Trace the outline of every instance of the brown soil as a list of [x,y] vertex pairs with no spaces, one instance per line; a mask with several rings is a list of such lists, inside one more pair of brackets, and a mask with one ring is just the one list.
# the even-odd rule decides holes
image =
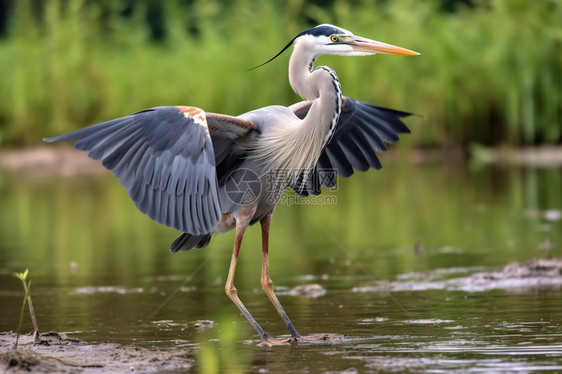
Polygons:
[[[539,259],[533,259],[523,262],[513,262],[498,270],[483,272],[477,272],[467,276],[448,278],[442,279],[446,276],[454,273],[444,272],[440,269],[425,273],[411,273],[399,275],[398,280],[379,284],[352,288],[354,292],[425,291],[430,289],[455,291],[478,292],[493,290],[503,290],[511,292],[527,292],[537,290],[562,289],[562,258],[555,258],[547,257]],[[463,272],[471,269],[460,268],[459,271]]]
[[[89,159],[86,152],[79,151],[67,144],[62,145],[40,145],[18,149],[0,151],[0,170],[6,170],[24,173],[73,176],[99,173],[104,170],[100,162]],[[509,148],[489,148],[479,147],[471,151],[470,158],[484,163],[507,164],[540,167],[560,167],[562,163],[562,146],[542,146],[513,149]],[[437,163],[456,164],[466,160],[466,152],[459,148],[450,149],[413,149],[409,154],[410,161],[416,164]],[[385,158],[389,163],[396,159],[397,153],[391,151],[386,154]]]
[[101,173],[104,169],[99,161],[88,158],[87,153],[79,151],[70,146],[38,146],[36,147],[4,151],[0,152],[0,170],[6,170],[24,173],[31,173],[35,175],[50,175],[54,174],[68,176]]
[[138,372],[142,373],[161,372],[188,372],[192,366],[193,360],[189,350],[176,350],[166,351],[114,344],[89,344],[79,339],[69,338],[65,334],[54,332],[41,333],[35,339],[32,333],[20,336],[18,350],[12,349],[16,339],[16,333],[11,332],[7,333],[0,333],[0,372],[67,373],[111,373]]

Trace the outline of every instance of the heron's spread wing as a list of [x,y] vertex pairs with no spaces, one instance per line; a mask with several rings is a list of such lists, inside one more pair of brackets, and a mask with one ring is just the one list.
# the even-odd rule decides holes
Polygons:
[[[344,97],[344,102],[338,123],[332,137],[324,148],[315,168],[308,176],[305,183],[301,177],[292,188],[299,194],[303,196],[310,194],[318,195],[321,191],[321,185],[328,187],[333,187],[336,181],[335,174],[345,177],[351,176],[355,170],[365,171],[371,168],[380,169],[382,166],[376,154],[387,150],[386,144],[396,142],[399,138],[398,133],[409,133],[410,131],[400,119],[411,114],[403,112],[376,106]],[[304,118],[313,102],[300,102],[291,107],[299,118]]]
[[194,235],[210,233],[222,215],[219,202],[214,152],[205,114],[201,109],[191,107],[167,106],[149,109],[118,119],[109,121],[56,137],[45,139],[46,142],[74,140],[76,149],[89,151],[88,156],[97,160],[102,160],[103,165],[119,178],[140,211],[160,223]]

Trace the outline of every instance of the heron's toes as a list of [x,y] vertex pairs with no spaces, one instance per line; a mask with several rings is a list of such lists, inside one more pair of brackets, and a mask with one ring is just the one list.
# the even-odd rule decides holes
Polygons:
[[298,338],[292,337],[285,339],[278,339],[268,336],[266,336],[258,345],[258,346],[262,346],[269,347],[276,345],[292,345],[297,344],[298,340]]
[[328,343],[341,341],[349,338],[349,334],[338,335],[340,334],[317,334],[309,336],[300,336],[292,337],[284,339],[278,339],[268,336],[262,339],[258,346],[262,346],[269,347],[277,345],[290,345],[305,344],[324,343]]

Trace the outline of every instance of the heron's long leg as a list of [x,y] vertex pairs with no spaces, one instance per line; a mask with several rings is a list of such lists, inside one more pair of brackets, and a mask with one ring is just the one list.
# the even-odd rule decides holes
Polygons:
[[301,336],[293,325],[284,309],[278,300],[273,290],[273,283],[269,274],[269,231],[273,213],[273,211],[260,221],[262,232],[262,271],[261,280],[262,288],[269,298],[285,323],[291,334],[292,338],[282,342],[296,343],[297,342],[321,342],[339,339],[346,337],[344,335],[340,336],[329,336],[324,334],[315,336]]
[[228,296],[239,309],[261,337],[262,341],[271,344],[287,344],[293,342],[288,339],[286,340],[278,340],[271,337],[265,332],[253,317],[244,305],[238,296],[236,287],[234,285],[234,279],[237,261],[243,236],[248,225],[246,224],[237,222],[236,227],[236,235],[232,258],[226,283],[225,288],[226,293]]
[[262,267],[261,284],[264,291],[285,323],[292,337],[296,339],[300,339],[300,335],[295,328],[284,309],[278,300],[273,290],[273,283],[269,274],[269,231],[273,213],[273,211],[260,221],[262,233]]

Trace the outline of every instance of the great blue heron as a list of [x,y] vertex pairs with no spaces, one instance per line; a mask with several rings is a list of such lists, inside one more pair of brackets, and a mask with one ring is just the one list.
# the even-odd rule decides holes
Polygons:
[[[397,142],[399,133],[406,133],[410,131],[400,120],[409,113],[378,107],[343,96],[337,74],[328,66],[313,67],[315,60],[321,55],[363,56],[379,53],[405,55],[419,55],[414,51],[356,36],[347,30],[326,23],[300,33],[266,64],[294,44],[289,66],[289,82],[294,91],[305,100],[289,107],[268,106],[235,117],[221,114],[207,113],[197,107],[169,106],[152,108],[56,137],[43,139],[48,142],[73,140],[77,149],[89,151],[88,156],[99,161],[120,180],[139,210],[157,222],[180,230],[182,234],[171,244],[170,252],[206,247],[214,234],[236,229],[236,233],[232,257],[225,288],[227,294],[252,325],[266,344],[286,344],[315,338],[302,337],[297,331],[275,295],[269,273],[268,238],[273,212],[284,190],[289,186],[302,196],[320,193],[321,185],[332,186],[335,178],[319,178],[327,171],[347,178],[356,170],[379,169],[381,165],[375,153],[387,150],[385,143]],[[235,270],[243,236],[248,226],[260,221],[262,234],[262,287],[288,328],[291,336],[287,339],[275,339],[264,331],[239,299],[234,283]]]

